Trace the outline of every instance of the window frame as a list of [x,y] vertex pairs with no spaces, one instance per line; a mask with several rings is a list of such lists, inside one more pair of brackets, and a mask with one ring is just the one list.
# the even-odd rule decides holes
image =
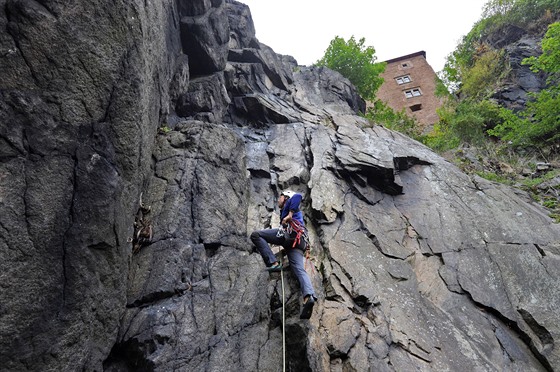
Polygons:
[[[423,95],[421,90],[419,87],[415,87],[415,88],[408,89],[403,91],[405,95],[406,98],[408,99],[421,96]],[[417,94],[414,93],[418,92],[417,93]]]
[[[395,80],[396,81],[398,85],[402,85],[407,84],[412,82],[410,75],[406,74],[408,75],[404,75],[396,77]],[[408,79],[408,81],[403,81],[406,79]],[[401,81],[403,82],[399,82],[399,80]]]

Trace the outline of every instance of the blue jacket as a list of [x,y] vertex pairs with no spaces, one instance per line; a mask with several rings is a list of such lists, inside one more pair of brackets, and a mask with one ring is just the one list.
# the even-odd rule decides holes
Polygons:
[[281,222],[287,215],[291,210],[293,212],[292,219],[296,220],[304,226],[303,214],[300,208],[300,203],[302,199],[301,194],[296,194],[289,198],[286,202],[284,206],[281,211],[280,220]]

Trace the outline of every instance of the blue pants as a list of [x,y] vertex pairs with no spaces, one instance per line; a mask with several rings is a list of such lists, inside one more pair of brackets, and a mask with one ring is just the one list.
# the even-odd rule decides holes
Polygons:
[[287,254],[292,272],[293,272],[299,281],[303,296],[311,295],[315,296],[313,287],[304,266],[304,252],[302,249],[292,248],[292,244],[288,244],[283,236],[279,237],[277,236],[279,229],[267,229],[255,231],[251,235],[251,240],[261,255],[266,265],[269,266],[278,261],[268,243],[283,246]]

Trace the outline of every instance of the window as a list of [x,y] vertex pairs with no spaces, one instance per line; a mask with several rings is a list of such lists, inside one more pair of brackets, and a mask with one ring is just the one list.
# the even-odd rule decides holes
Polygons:
[[398,77],[395,79],[398,85],[406,84],[407,83],[411,82],[410,76],[409,75],[405,75],[405,76]]
[[401,66],[403,68],[408,68],[409,66],[409,64],[407,63],[402,63]]
[[413,112],[420,111],[422,109],[422,105],[420,104],[416,104],[414,105],[413,105],[409,107],[412,113]]
[[421,92],[419,88],[416,88],[412,89],[404,91],[405,96],[406,98],[410,98],[414,97],[421,96]]

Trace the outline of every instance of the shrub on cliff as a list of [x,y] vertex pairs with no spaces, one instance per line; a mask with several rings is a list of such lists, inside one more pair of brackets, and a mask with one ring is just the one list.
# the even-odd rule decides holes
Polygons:
[[538,57],[526,58],[523,63],[530,65],[532,72],[544,72],[549,75],[547,88],[531,95],[532,100],[527,103],[525,110],[520,113],[519,118],[512,118],[498,125],[489,133],[518,146],[531,145],[538,145],[543,143],[556,144],[560,143],[560,27],[560,23],[551,24],[542,42],[543,53]]

